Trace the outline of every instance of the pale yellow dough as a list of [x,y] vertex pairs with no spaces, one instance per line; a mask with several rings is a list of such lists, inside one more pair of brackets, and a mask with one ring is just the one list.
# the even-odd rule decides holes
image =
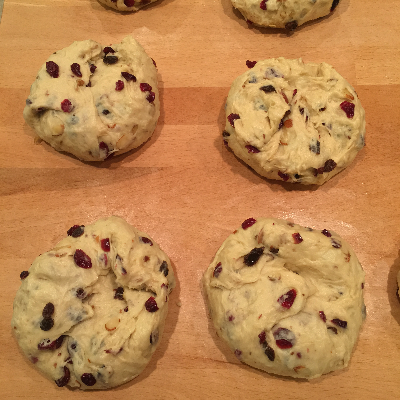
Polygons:
[[[209,304],[211,317],[218,334],[242,362],[270,373],[298,378],[312,379],[347,366],[358,337],[365,314],[365,308],[363,298],[364,272],[355,254],[348,244],[332,231],[313,230],[282,220],[259,217],[254,224],[246,228],[246,222],[225,240],[204,275],[204,285]],[[245,257],[256,247],[262,256],[252,265],[248,265],[249,256]],[[291,298],[293,304],[284,303]]]
[[127,6],[124,1],[125,0],[97,0],[101,3],[107,6],[115,9],[121,11],[130,11],[134,12],[139,10],[141,8],[149,4],[158,1],[156,0],[135,0],[133,6]]
[[[282,57],[258,62],[233,82],[226,102],[226,126],[223,134],[225,143],[231,148],[236,155],[261,175],[268,178],[305,184],[322,184],[349,165],[364,145],[365,129],[365,112],[353,87],[327,63],[305,63],[300,59],[289,60]],[[342,108],[344,103],[354,106],[354,115],[348,115]]]
[[[137,230],[119,217],[109,217],[84,227],[84,233],[78,238],[69,236],[59,242],[54,248],[35,259],[15,297],[12,321],[12,329],[22,350],[31,362],[49,378],[56,381],[64,376],[66,367],[71,378],[62,384],[83,389],[105,389],[120,385],[138,376],[146,366],[161,339],[168,308],[168,296],[175,284],[174,275],[169,258],[149,236]],[[53,327],[45,332],[40,326],[43,319],[42,312],[47,303],[54,304]],[[91,258],[92,267],[85,269],[78,266],[74,258],[77,248]],[[63,335],[62,346],[56,349],[38,349],[38,343],[51,343]],[[158,310],[148,311],[145,305],[151,297],[156,303]],[[92,374],[96,383],[91,386],[85,384],[84,374]],[[109,238],[110,252],[104,251],[101,240]],[[123,299],[115,298],[117,288],[123,288]]]
[[[160,112],[157,71],[152,59],[147,55],[141,45],[132,37],[128,35],[121,43],[110,46],[115,52],[106,55],[119,58],[115,64],[105,64],[102,45],[92,40],[78,41],[52,55],[47,59],[59,65],[59,76],[55,79],[46,71],[46,63],[42,66],[34,83],[24,109],[24,118],[40,137],[57,150],[68,152],[85,161],[101,161],[113,154],[121,154],[139,146],[149,139],[155,129]],[[71,72],[71,64],[79,64],[82,78]],[[71,104],[72,111],[63,111],[61,103],[67,99]],[[147,83],[152,87],[151,91],[141,91],[140,83]],[[126,71],[135,77],[136,81],[128,80],[121,75]],[[123,82],[123,90],[116,90],[118,81]],[[150,102],[146,99],[150,93],[154,93],[154,100]],[[93,73],[90,69],[91,65],[96,67]]]

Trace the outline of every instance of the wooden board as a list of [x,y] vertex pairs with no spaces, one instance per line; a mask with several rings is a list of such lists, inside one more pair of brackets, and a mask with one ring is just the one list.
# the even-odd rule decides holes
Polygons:
[[[159,399],[337,399],[392,399],[400,397],[400,304],[396,297],[396,275],[400,267],[400,189],[399,185],[400,111],[400,5],[398,0],[342,0],[333,14],[303,27],[290,35],[269,29],[250,29],[239,13],[234,11],[229,0],[163,0],[135,14],[121,14],[102,6],[95,0],[5,0],[0,29],[0,142],[1,304],[1,333],[0,394],[2,399],[27,398],[39,399],[124,398]],[[151,362],[139,378],[117,389],[95,393],[59,389],[35,370],[19,351],[11,331],[12,301],[20,284],[19,273],[28,268],[35,257],[51,248],[73,224],[88,224],[98,218],[114,214],[119,215],[154,238],[171,258],[179,283],[172,295],[165,335]],[[365,299],[368,314],[349,368],[309,382],[273,376],[241,364],[216,335],[208,319],[200,282],[203,274],[223,240],[247,218],[258,216],[289,218],[302,225],[335,230],[352,245],[366,272]],[[307,62],[328,62],[353,84],[366,111],[367,144],[349,168],[319,188],[301,187],[263,179],[248,168],[222,145],[221,132],[225,121],[224,102],[233,79],[246,70],[245,61],[278,57],[302,58]],[[132,33],[158,64],[162,106],[160,121],[152,138],[139,149],[101,164],[83,163],[65,154],[58,153],[44,143],[34,146],[32,130],[24,123],[22,112],[29,89],[39,68],[51,53],[69,45],[73,40],[93,39],[106,45],[117,42]]]

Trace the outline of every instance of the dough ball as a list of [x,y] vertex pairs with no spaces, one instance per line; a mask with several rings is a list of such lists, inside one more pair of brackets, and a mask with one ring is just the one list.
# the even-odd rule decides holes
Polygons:
[[334,11],[340,0],[231,0],[234,7],[240,11],[247,21],[260,26],[276,28],[284,28],[290,31],[294,30],[299,26],[309,21],[325,16]]
[[98,0],[100,3],[120,11],[137,11],[142,7],[154,2],[158,0]]
[[268,178],[305,184],[322,184],[348,166],[364,146],[365,126],[365,112],[353,87],[328,64],[303,63],[302,59],[292,60],[278,58],[258,62],[246,61],[249,70],[235,80],[232,85],[227,99],[226,110],[226,126],[223,135],[225,144],[231,148],[236,155],[261,175]]
[[68,152],[85,161],[101,161],[113,154],[121,154],[139,146],[150,138],[156,126],[160,111],[157,77],[157,72],[154,61],[147,55],[139,43],[129,35],[119,44],[105,47],[92,40],[79,41],[51,55],[41,68],[33,85],[24,110],[24,118],[40,137],[57,150]]
[[204,284],[209,303],[211,317],[218,335],[226,342],[241,362],[270,373],[298,378],[312,379],[347,366],[358,337],[365,314],[365,308],[363,298],[364,272],[355,254],[348,244],[332,231],[305,228],[283,220],[262,218],[243,221],[242,227],[229,236],[221,246],[204,276]]
[[67,237],[59,242],[54,248],[35,259],[30,269],[21,273],[21,285],[15,297],[12,321],[12,329],[23,352],[34,365],[59,386],[77,387],[81,389],[106,389],[126,383],[139,375],[148,363],[161,338],[168,309],[168,296],[175,284],[174,275],[169,258],[149,236],[137,230],[119,217],[108,217],[87,226],[76,225],[69,229]]

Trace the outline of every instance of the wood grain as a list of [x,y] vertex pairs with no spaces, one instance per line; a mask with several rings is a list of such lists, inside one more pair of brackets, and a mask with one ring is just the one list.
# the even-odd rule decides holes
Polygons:
[[[249,28],[238,12],[234,11],[229,0],[163,0],[134,14],[122,14],[103,7],[95,0],[5,0],[0,29],[0,138],[1,304],[1,329],[0,398],[5,399],[135,398],[150,399],[337,399],[400,399],[400,304],[396,297],[396,275],[400,268],[400,163],[398,153],[400,146],[400,9],[398,0],[342,0],[333,14],[318,21],[311,22],[289,35],[280,30]],[[172,296],[165,335],[151,362],[139,378],[119,388],[99,393],[89,393],[59,389],[35,370],[19,351],[11,331],[12,301],[20,284],[19,273],[28,268],[35,257],[53,246],[73,224],[87,224],[102,216],[118,214],[154,238],[171,258],[179,283]],[[335,230],[352,245],[366,272],[365,300],[368,314],[349,368],[309,382],[270,375],[241,364],[215,334],[208,318],[201,288],[201,277],[223,240],[247,218],[258,216],[289,218],[302,225]],[[278,57],[301,58],[308,62],[328,62],[353,84],[366,111],[367,127],[367,145],[359,154],[351,166],[321,187],[303,187],[262,179],[222,146],[221,131],[225,120],[224,105],[231,82],[246,69],[245,61]],[[34,145],[33,132],[24,122],[22,112],[29,89],[40,66],[52,52],[67,46],[74,40],[93,39],[106,45],[119,41],[128,34],[134,35],[158,65],[162,106],[160,121],[152,138],[138,149],[100,164],[83,163],[66,154],[58,153],[44,143]]]

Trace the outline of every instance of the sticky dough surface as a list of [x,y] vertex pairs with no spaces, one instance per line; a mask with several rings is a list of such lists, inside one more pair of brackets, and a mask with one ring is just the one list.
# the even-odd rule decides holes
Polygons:
[[124,0],[98,0],[99,2],[100,3],[120,11],[134,12],[137,11],[144,6],[145,6],[156,1],[158,0],[135,0],[134,2],[130,1],[126,2],[128,4],[133,4],[132,6],[126,5]]
[[[42,66],[33,85],[24,110],[24,118],[40,137],[57,150],[68,152],[85,161],[101,161],[112,154],[121,154],[139,146],[150,138],[156,126],[160,111],[157,75],[157,70],[152,60],[145,52],[141,45],[132,37],[128,35],[121,43],[109,46],[116,52],[106,54],[119,60],[113,64],[106,64],[102,45],[92,40],[79,41],[51,55],[48,59],[59,66],[59,75],[56,79],[46,71],[46,63]],[[79,64],[82,77],[79,77],[71,71],[71,64]],[[72,110],[67,112],[62,109],[63,100],[69,100]],[[135,77],[136,81],[128,80],[121,75],[122,72],[127,72]],[[148,83],[151,87],[151,91],[141,91],[140,83]],[[118,80],[123,83],[123,90],[116,90]],[[154,93],[154,100],[150,102],[147,98],[150,93]],[[95,71],[91,72],[91,65],[96,66]]]
[[[146,366],[161,339],[168,307],[168,296],[175,284],[173,271],[168,257],[149,236],[137,230],[119,217],[110,217],[85,227],[83,235],[76,238],[69,236],[61,241],[51,250],[36,258],[15,297],[12,327],[19,345],[29,360],[49,378],[55,381],[69,373],[68,386],[84,389],[103,389],[116,386],[135,378]],[[54,304],[53,327],[45,332],[41,327],[43,309],[49,303]],[[77,249],[83,250],[91,259],[92,267],[85,269],[78,266],[74,258]],[[57,349],[38,349],[38,343],[50,343],[63,336],[62,345]],[[148,311],[145,304],[152,296],[159,310]],[[91,386],[85,385],[85,374],[92,374],[96,383]],[[104,251],[100,241],[109,238],[110,251]],[[117,288],[123,288],[123,299],[115,298]]]
[[[249,0],[231,0],[233,6],[241,12],[245,19],[257,25],[261,26],[277,28],[286,28],[292,30],[301,25],[307,22],[327,15],[336,8],[338,1],[328,0]],[[291,27],[287,26],[291,23]]]
[[[261,175],[268,178],[305,184],[322,184],[349,165],[364,145],[365,127],[365,112],[352,86],[328,64],[303,63],[302,59],[290,60],[278,58],[258,62],[234,81],[229,93],[226,106],[226,126],[223,135],[226,143],[236,155]],[[349,105],[354,108],[354,115],[348,114],[341,108]]]
[[[275,374],[310,379],[347,366],[354,348],[365,313],[363,293],[364,272],[355,254],[348,244],[332,231],[313,230],[276,219],[259,218],[253,225],[246,228],[241,227],[226,239],[204,275],[204,284],[209,303],[211,317],[218,334],[235,353],[239,360],[256,368]],[[252,266],[247,265],[249,258],[248,254],[255,248],[261,249],[262,254]]]

